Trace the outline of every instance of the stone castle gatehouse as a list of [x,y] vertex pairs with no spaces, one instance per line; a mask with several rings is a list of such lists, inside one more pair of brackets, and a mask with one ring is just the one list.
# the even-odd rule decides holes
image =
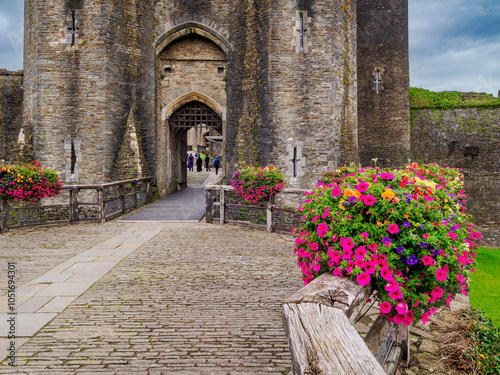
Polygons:
[[25,0],[25,42],[23,122],[12,138],[24,158],[34,158],[46,166],[61,172],[65,183],[95,183],[149,174],[155,177],[161,194],[165,195],[185,186],[188,129],[200,129],[201,134],[222,138],[223,167],[228,177],[241,163],[275,164],[286,173],[290,187],[311,187],[322,172],[350,162],[368,164],[376,156],[379,165],[400,165],[410,158],[410,137],[407,0]]

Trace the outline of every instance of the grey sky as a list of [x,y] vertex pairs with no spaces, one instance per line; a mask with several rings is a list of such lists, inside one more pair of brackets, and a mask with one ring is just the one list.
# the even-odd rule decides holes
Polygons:
[[[412,86],[425,88],[437,91],[448,90],[471,91],[485,91],[496,95],[500,89],[500,0],[409,0],[410,26],[410,78]],[[0,0],[0,68],[15,70],[22,69],[23,0]]]

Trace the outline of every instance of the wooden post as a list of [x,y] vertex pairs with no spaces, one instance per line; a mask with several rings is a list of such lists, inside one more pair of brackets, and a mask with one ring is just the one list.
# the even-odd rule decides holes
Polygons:
[[136,210],[137,208],[137,181],[139,180],[135,179],[131,184],[131,193],[133,196],[133,210]]
[[213,208],[214,194],[214,190],[212,189],[206,189],[206,223],[212,223],[213,217]]
[[5,197],[0,197],[0,233],[3,233],[8,231],[8,217],[9,209],[7,201]]
[[272,200],[269,200],[267,203],[267,230],[268,232],[272,232],[273,230],[273,212],[272,207],[273,209],[273,204]]
[[120,184],[118,187],[118,192],[121,199],[122,213],[123,216],[126,212],[126,205],[125,192],[125,188],[124,184]]
[[105,212],[104,197],[104,193],[103,188],[97,188],[97,208],[98,206],[97,221],[99,223],[105,223]]
[[225,191],[223,187],[221,187],[220,192],[220,225],[224,225],[225,223]]
[[70,195],[69,216],[70,223],[73,224],[79,221],[78,202],[78,187],[72,187],[70,190]]
[[330,274],[323,274],[291,297],[283,306],[282,313],[285,330],[288,339],[292,360],[292,373],[296,375],[317,374],[342,374],[357,375],[362,374],[385,375],[385,372],[354,327],[352,323],[371,293],[372,289],[370,285],[361,286],[348,278],[337,277]]

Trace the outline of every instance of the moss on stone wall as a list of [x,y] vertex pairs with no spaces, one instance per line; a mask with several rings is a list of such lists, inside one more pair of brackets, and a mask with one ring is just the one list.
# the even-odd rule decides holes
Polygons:
[[500,108],[500,98],[495,98],[492,94],[480,93],[451,91],[435,92],[424,89],[411,87],[410,90],[410,101],[411,109],[415,110],[420,109],[427,109],[446,110],[470,108]]

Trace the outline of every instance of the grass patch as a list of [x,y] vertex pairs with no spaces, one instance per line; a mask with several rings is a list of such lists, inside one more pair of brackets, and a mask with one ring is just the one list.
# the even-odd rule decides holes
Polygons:
[[500,310],[497,303],[500,299],[500,249],[494,249],[481,247],[477,249],[474,267],[475,269],[475,274],[470,273],[470,298],[471,306],[480,310],[484,309],[487,316],[491,318],[493,322],[496,326],[500,326]]

